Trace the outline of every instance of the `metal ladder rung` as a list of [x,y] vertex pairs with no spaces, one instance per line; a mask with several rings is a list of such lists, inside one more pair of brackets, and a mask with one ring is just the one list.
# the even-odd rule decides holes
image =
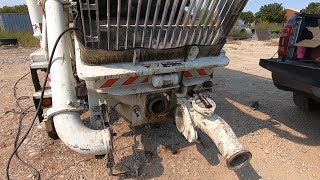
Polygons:
[[[46,88],[44,94],[45,95],[42,97],[47,98],[53,97],[52,96],[51,88]],[[40,99],[41,95],[41,91],[43,90],[38,90],[40,91],[35,92],[33,96],[35,99]]]
[[34,62],[30,64],[30,68],[33,69],[47,69],[48,66],[48,62]]

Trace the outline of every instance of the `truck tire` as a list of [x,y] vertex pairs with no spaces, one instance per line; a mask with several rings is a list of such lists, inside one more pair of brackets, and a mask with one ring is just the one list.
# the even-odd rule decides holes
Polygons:
[[303,111],[308,111],[316,109],[319,105],[319,104],[320,103],[315,100],[311,98],[307,97],[304,95],[299,93],[293,92],[293,99],[294,103],[297,107]]

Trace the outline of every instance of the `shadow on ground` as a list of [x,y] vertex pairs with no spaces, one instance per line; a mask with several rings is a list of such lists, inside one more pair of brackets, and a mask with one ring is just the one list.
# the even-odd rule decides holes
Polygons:
[[[279,90],[273,85],[272,80],[238,71],[227,69],[220,69],[214,78],[216,83],[214,90],[215,95],[214,100],[217,105],[216,113],[226,120],[234,130],[238,137],[244,136],[262,129],[268,129],[280,137],[296,143],[312,146],[316,146],[320,144],[320,122],[318,119],[320,112],[310,112],[306,113],[301,111],[293,104],[292,97],[292,93]],[[220,163],[218,157],[219,152],[216,147],[206,135],[200,133],[202,144],[189,144],[177,130],[172,119],[161,124],[149,125],[133,128],[128,132],[121,135],[125,137],[134,137],[135,140],[132,146],[133,154],[121,158],[116,165],[116,169],[122,172],[127,172],[125,175],[119,176],[119,179],[131,178],[148,179],[159,177],[163,174],[164,170],[162,163],[163,159],[159,155],[159,150],[174,154],[178,154],[186,147],[195,145],[197,149],[206,159],[210,165],[215,166]],[[260,179],[261,177],[250,164],[240,170],[235,172],[239,179]],[[282,128],[284,126],[289,127],[304,136],[296,136]],[[250,108],[253,102],[259,102],[256,111]]]
[[[275,88],[272,81],[273,80],[229,69],[221,69],[217,74],[216,79],[218,83],[214,92],[216,96],[217,109],[216,112],[227,121],[239,137],[243,136],[261,129],[265,128],[275,133],[280,137],[296,143],[312,146],[318,146],[320,142],[319,138],[320,134],[320,123],[319,119],[320,115],[320,111],[303,112],[294,105],[291,92],[286,92]],[[300,133],[303,136],[296,136],[282,129],[283,126],[288,127]],[[258,109],[255,111],[249,107],[254,103],[258,101],[259,103]]]

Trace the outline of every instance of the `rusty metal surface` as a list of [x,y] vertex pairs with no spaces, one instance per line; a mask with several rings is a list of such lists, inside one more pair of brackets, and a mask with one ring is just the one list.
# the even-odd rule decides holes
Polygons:
[[[143,62],[154,60],[165,60],[181,58],[185,58],[188,56],[189,50],[192,46],[186,46],[177,48],[165,49],[157,49],[137,48],[128,50],[118,51],[108,51],[100,49],[96,49],[87,47],[83,44],[79,43],[81,53],[81,57],[83,62],[89,64],[103,64],[116,63],[133,62],[135,51],[139,53],[139,57],[138,61]],[[215,44],[217,45],[203,46],[198,46],[199,50],[197,57],[201,57],[214,56],[219,54],[224,44]]]
[[229,27],[233,25],[247,1],[248,0],[179,0],[175,1],[169,0],[131,0],[127,1],[121,0],[110,0],[106,1],[90,0],[80,0],[78,9],[80,14],[78,21],[78,27],[82,27],[85,34],[84,40],[84,44],[89,47],[110,50],[126,50],[134,48],[166,49],[175,48],[191,45],[212,45],[218,42],[222,42],[219,38],[228,34]]
[[214,56],[219,54],[225,42],[226,37],[238,16],[243,9],[248,0],[179,0],[175,1],[167,0],[109,0],[105,2],[94,0],[80,0],[79,5],[80,16],[78,16],[76,23],[76,27],[82,27],[85,35],[76,34],[81,43],[80,47],[83,62],[89,64],[102,64],[132,62],[138,61],[143,62],[153,60],[187,59],[191,46],[197,46],[200,52],[195,56],[196,58],[203,57]]

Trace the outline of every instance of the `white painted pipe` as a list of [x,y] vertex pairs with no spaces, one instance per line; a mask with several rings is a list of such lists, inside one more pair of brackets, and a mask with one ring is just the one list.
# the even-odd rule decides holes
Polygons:
[[[80,114],[77,112],[62,111],[53,116],[54,125],[57,133],[60,138],[68,147],[77,152],[85,154],[101,155],[109,153],[110,145],[109,147],[111,134],[108,129],[100,130],[94,130],[90,129],[84,125],[80,118]],[[55,51],[50,71],[51,75],[51,86],[52,92],[53,108],[67,107],[67,102],[75,102],[77,99],[74,84],[70,55],[70,47],[66,46],[71,41],[69,36],[65,35],[60,41]],[[45,6],[47,21],[48,47],[50,55],[53,49],[54,44],[58,36],[66,29],[63,14],[63,6],[59,0],[46,0]]]
[[242,144],[237,137],[230,126],[220,116],[214,115],[210,118],[204,118],[200,120],[197,118],[194,119],[197,128],[209,136],[213,141],[215,143],[221,154],[226,160],[227,167],[232,170],[237,170],[245,166],[250,162],[252,155]]
[[36,0],[26,0],[27,5],[31,22],[32,24],[33,32],[34,37],[41,39],[41,34],[42,34],[41,30],[42,22],[42,17],[43,17],[40,6],[38,5],[38,1]]
[[48,51],[47,36],[47,31],[46,20],[45,16],[43,16],[42,23],[42,32],[41,43],[41,47],[44,51],[45,53],[46,60],[48,60]]
[[154,87],[159,88],[163,87],[164,86],[175,85],[179,83],[179,77],[177,73],[173,73],[171,74],[155,75],[152,76],[152,83]]

